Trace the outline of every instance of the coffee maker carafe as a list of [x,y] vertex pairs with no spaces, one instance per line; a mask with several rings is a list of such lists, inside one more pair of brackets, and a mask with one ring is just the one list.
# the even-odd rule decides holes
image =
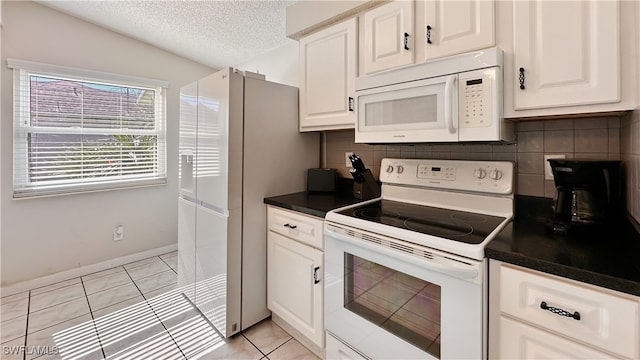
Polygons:
[[621,184],[620,161],[549,159],[553,174],[557,192],[553,207],[553,216],[549,223],[549,227],[553,232],[563,234],[600,232],[616,222],[621,214]]

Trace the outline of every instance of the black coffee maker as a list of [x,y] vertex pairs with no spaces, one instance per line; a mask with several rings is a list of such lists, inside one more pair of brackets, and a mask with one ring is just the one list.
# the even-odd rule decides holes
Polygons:
[[548,225],[553,232],[561,234],[571,234],[601,232],[614,225],[620,219],[622,206],[622,194],[620,161],[583,160],[548,159],[552,169],[557,192],[553,207],[553,215]]

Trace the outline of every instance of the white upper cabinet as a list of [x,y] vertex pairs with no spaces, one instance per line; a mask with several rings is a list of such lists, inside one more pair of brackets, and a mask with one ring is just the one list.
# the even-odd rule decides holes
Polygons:
[[495,42],[495,5],[493,0],[434,0],[422,1],[418,0],[415,5],[416,9],[415,21],[416,23],[415,32],[416,62],[422,62],[437,58],[453,55],[494,46]]
[[535,1],[515,1],[513,9],[514,23],[513,42],[514,70],[514,110],[615,102],[620,101],[619,10],[617,1],[557,1],[537,0]]
[[299,41],[300,87],[300,131],[311,131],[355,128],[354,82],[356,76],[357,60],[357,33],[356,18],[345,21],[327,28],[303,38]]
[[414,2],[406,0],[397,0],[365,12],[361,17],[360,54],[361,71],[359,76],[364,76],[392,68],[412,64],[414,60],[414,33],[413,14]]

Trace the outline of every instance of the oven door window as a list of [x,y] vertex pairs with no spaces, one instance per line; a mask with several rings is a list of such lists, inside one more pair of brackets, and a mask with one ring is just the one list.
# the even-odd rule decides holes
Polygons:
[[439,286],[345,252],[344,287],[344,307],[350,311],[440,359],[440,344],[441,290]]

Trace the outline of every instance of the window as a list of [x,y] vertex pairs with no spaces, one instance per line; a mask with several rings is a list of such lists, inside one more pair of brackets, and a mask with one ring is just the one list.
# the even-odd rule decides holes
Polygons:
[[73,69],[8,59],[9,67],[14,68],[14,198],[43,195],[88,191],[166,183],[165,95],[167,84],[160,81]]

